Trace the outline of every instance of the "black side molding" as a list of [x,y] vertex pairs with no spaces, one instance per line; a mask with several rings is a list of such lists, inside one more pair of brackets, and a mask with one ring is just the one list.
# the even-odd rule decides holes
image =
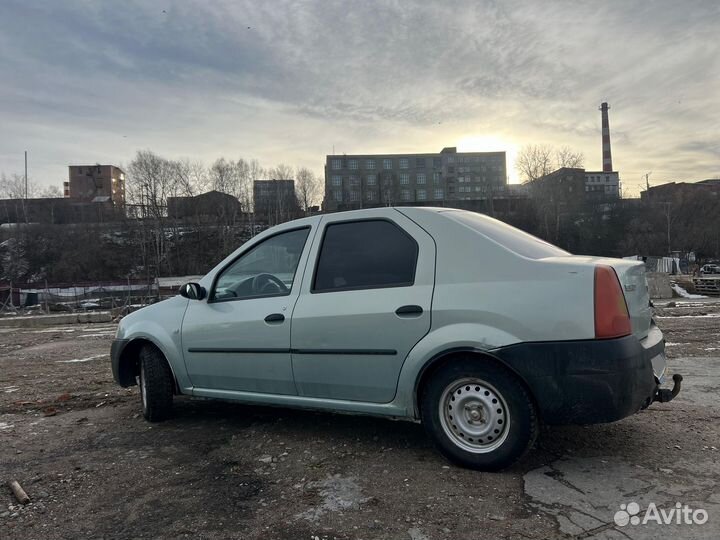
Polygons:
[[293,354],[332,355],[397,355],[397,351],[389,349],[296,349],[274,348],[188,348],[187,351],[191,353],[248,353],[252,354],[269,353],[289,353]]

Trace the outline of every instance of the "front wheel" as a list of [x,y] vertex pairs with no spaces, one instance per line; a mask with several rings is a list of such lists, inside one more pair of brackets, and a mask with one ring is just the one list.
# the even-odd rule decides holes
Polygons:
[[526,453],[537,437],[539,423],[534,403],[521,381],[511,371],[491,360],[480,358],[470,358],[455,361],[442,366],[432,374],[424,389],[421,400],[422,421],[429,435],[443,454],[452,461],[469,468],[490,471],[499,470],[511,465]]
[[167,361],[159,350],[151,346],[144,346],[140,352],[139,383],[143,415],[149,422],[156,422],[164,420],[171,416],[172,410],[174,379]]

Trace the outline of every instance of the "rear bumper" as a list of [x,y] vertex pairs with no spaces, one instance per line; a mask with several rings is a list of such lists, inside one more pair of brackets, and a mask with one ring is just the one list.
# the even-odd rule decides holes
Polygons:
[[[536,400],[543,420],[549,424],[590,424],[616,421],[632,414],[656,400],[665,369],[664,352],[665,344],[660,331],[654,324],[647,338],[641,341],[633,336],[606,340],[594,340],[524,343],[498,349],[493,352],[525,380]],[[653,365],[660,369],[663,373],[654,373]]]

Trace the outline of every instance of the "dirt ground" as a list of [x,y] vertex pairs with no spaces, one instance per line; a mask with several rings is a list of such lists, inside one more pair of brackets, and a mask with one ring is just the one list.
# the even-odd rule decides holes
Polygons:
[[[108,351],[115,329],[113,324],[75,325],[36,329],[0,328],[0,538],[29,539],[92,538],[395,539],[425,540],[449,538],[654,538],[668,533],[680,538],[717,538],[720,534],[720,431],[717,389],[720,382],[720,303],[692,300],[657,306],[657,321],[665,333],[670,367],[685,376],[683,393],[670,404],[658,404],[616,424],[582,427],[545,427],[533,451],[512,469],[494,474],[469,471],[450,465],[432,448],[420,425],[373,418],[286,410],[184,398],[176,400],[176,416],[167,423],[149,425],[140,415],[137,388],[121,389],[112,382]],[[669,508],[678,502],[706,510],[710,519],[703,525],[615,525],[612,518],[622,505],[636,500],[643,509],[651,503]],[[26,506],[17,504],[5,482],[18,479],[33,501]]]

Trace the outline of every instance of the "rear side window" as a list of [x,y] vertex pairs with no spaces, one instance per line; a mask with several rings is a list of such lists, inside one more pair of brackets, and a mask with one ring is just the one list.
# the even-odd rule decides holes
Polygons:
[[382,220],[365,220],[361,221],[332,224],[326,227],[315,274],[312,292],[326,292],[361,289],[408,286],[413,285],[418,254],[418,246],[415,240],[399,227],[391,222]]
[[447,211],[445,215],[471,228],[515,253],[524,257],[534,259],[569,255],[571,254],[545,241],[495,219],[471,212],[453,211]]

